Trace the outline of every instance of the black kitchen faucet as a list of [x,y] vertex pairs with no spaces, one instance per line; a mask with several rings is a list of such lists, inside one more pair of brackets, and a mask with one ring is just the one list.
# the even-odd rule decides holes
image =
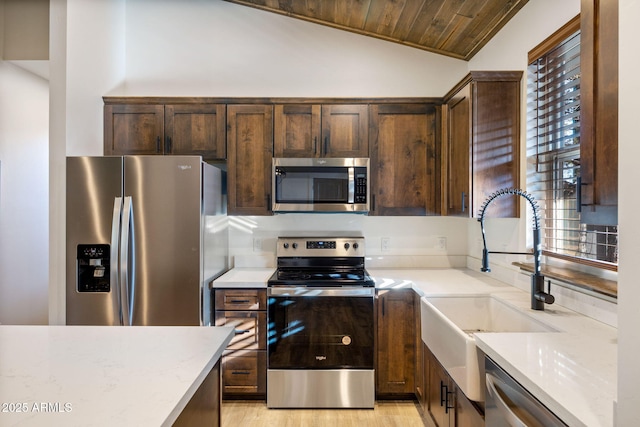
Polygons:
[[480,215],[478,220],[481,226],[483,245],[483,250],[481,272],[487,272],[491,271],[489,267],[489,253],[506,254],[515,254],[530,255],[530,253],[524,252],[510,252],[488,251],[486,243],[484,221],[486,208],[496,199],[505,195],[515,195],[523,197],[531,204],[533,211],[533,243],[534,271],[531,277],[531,308],[535,310],[544,310],[545,304],[553,304],[555,300],[554,296],[547,292],[544,292],[544,277],[541,273],[541,235],[539,209],[537,204],[533,196],[520,189],[505,188],[497,191],[489,196],[480,208]]

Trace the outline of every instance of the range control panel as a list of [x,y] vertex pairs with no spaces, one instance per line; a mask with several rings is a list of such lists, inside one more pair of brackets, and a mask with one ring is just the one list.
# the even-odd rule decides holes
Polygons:
[[277,241],[276,257],[283,257],[302,256],[307,257],[364,257],[365,246],[363,237],[318,238],[312,237],[280,237]]

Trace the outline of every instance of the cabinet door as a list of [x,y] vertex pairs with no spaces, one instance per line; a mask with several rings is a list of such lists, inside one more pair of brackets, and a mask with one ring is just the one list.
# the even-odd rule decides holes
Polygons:
[[226,352],[222,360],[222,386],[223,394],[225,398],[236,396],[245,398],[249,395],[258,395],[262,396],[266,394],[266,351],[239,350],[235,351]]
[[580,18],[581,38],[580,53],[581,77],[580,94],[581,98],[580,125],[580,164],[581,184],[580,188],[581,218],[582,223],[597,225],[618,225],[618,90],[618,1],[604,1],[582,0]]
[[322,144],[321,151],[322,157],[368,157],[369,153],[368,145],[369,141],[368,135],[369,129],[368,105],[335,104],[335,105],[322,105]]
[[460,216],[469,217],[469,207],[471,183],[470,165],[471,151],[471,84],[468,84],[457,93],[447,104],[448,115],[447,120],[447,170],[446,181],[447,197],[446,214],[450,216]]
[[428,373],[428,362],[425,363],[424,351],[426,346],[422,340],[421,335],[421,321],[420,296],[414,291],[414,324],[416,325],[414,338],[415,346],[415,396],[423,414],[426,410],[426,386],[427,382],[426,377],[426,373]]
[[320,155],[321,135],[321,106],[304,104],[283,105],[279,104],[274,106],[274,157],[299,157],[297,158],[317,157]]
[[227,349],[258,350],[266,350],[266,311],[215,311],[215,326],[233,326],[235,330],[235,335],[227,347]]
[[455,412],[456,422],[458,426],[473,427],[485,427],[485,419],[483,413],[483,409],[479,409],[476,404],[467,398],[461,390],[456,387],[455,398]]
[[433,422],[439,427],[455,426],[455,386],[446,372],[434,356],[429,351],[429,371],[427,397],[428,412]]
[[[451,96],[446,96],[447,125],[446,150],[446,215],[470,217],[476,216],[487,197],[502,188],[517,188],[519,184],[520,98],[520,88],[521,72],[472,72],[460,83]],[[504,197],[493,202],[487,211],[487,217],[518,217],[520,202],[518,197]]]
[[273,105],[229,105],[227,111],[228,187],[228,213],[234,215],[269,215],[271,211],[271,162],[273,150]]
[[199,155],[208,160],[218,160],[226,158],[226,106],[222,104],[177,104],[165,106],[165,153],[180,155]]
[[401,290],[379,291],[377,305],[377,358],[375,371],[376,375],[376,395],[382,395],[413,396],[415,392],[415,324],[414,292],[411,288]]
[[266,289],[215,289],[215,310],[266,310]]
[[110,104],[104,106],[104,155],[136,155],[163,154],[164,128],[164,106],[149,104]]
[[[473,192],[470,206],[472,207],[471,216],[477,216],[483,202],[494,192],[503,188],[517,188],[519,180],[520,102],[520,77],[504,78],[496,76],[496,80],[481,80],[473,82],[473,135]],[[511,196],[498,198],[489,206],[486,212],[488,217],[519,217],[520,198]]]
[[437,114],[435,105],[420,104],[384,104],[370,106],[371,126],[371,135],[370,150],[372,170],[372,193],[375,198],[370,215],[435,215],[439,213],[439,202],[440,181],[437,143]]

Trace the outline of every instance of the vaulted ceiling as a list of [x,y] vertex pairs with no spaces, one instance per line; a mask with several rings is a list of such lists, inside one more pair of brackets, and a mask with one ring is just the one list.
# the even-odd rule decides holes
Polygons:
[[463,60],[470,60],[529,0],[225,0],[234,3],[267,11],[401,44]]

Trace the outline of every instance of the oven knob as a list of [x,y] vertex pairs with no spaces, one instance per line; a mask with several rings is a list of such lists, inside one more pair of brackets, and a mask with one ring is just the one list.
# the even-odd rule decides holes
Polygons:
[[292,245],[293,249],[295,249],[299,246],[298,245],[297,243],[293,243]]
[[359,245],[357,242],[354,242],[353,245],[353,249],[358,249]]
[[284,243],[283,246],[286,250],[287,249],[289,248],[289,243]]
[[348,250],[350,246],[350,245],[349,243],[345,243],[344,246],[345,250]]

